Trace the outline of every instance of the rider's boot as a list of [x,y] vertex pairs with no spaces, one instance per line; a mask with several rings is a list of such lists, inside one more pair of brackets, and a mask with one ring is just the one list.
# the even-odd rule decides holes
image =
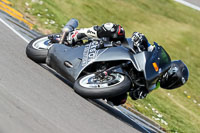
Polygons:
[[59,43],[60,39],[60,35],[49,35],[48,38],[49,39],[51,43]]

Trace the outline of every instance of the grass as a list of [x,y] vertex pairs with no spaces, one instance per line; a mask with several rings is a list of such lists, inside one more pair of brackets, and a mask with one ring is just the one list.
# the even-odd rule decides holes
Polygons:
[[[10,0],[14,3],[14,7],[25,14],[33,23],[37,24],[36,28],[44,33],[55,32],[60,32],[61,27],[71,18],[77,18],[80,23],[79,27],[90,27],[94,25],[100,25],[107,22],[112,22],[121,24],[126,31],[126,36],[130,37],[133,31],[138,31],[144,33],[152,44],[154,40],[164,47],[168,52],[173,60],[182,59],[187,65],[190,72],[190,77],[188,83],[184,86],[175,90],[170,90],[158,89],[149,94],[146,99],[133,101],[129,98],[128,102],[134,108],[156,121],[169,132],[193,132],[195,133],[200,132],[200,111],[199,113],[200,105],[200,59],[199,49],[200,45],[200,12],[175,2],[172,0],[115,0],[101,0],[97,1],[91,0],[43,0],[42,5],[39,0],[35,0],[36,2],[31,2],[31,0]],[[163,116],[161,118],[157,117],[159,113]]]

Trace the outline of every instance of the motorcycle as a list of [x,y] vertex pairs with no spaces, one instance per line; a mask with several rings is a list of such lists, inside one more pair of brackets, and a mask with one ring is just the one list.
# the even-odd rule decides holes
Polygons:
[[28,45],[26,49],[26,53],[29,58],[38,63],[45,63],[56,71],[64,77],[73,84],[73,88],[75,92],[82,96],[86,98],[97,99],[101,98],[110,101],[115,105],[119,105],[125,103],[127,98],[127,92],[133,100],[135,100],[143,98],[154,89],[162,75],[163,75],[170,69],[171,60],[169,56],[163,47],[154,42],[154,48],[152,52],[144,51],[140,52],[136,52],[132,42],[131,38],[127,38],[124,42],[116,42],[110,41],[106,38],[102,38],[98,39],[94,38],[89,39],[74,46],[66,45],[65,43],[67,34],[73,30],[78,27],[78,20],[72,19],[66,24],[65,28],[68,29],[61,35],[57,33],[56,38],[53,39],[47,35],[39,37],[31,41]]

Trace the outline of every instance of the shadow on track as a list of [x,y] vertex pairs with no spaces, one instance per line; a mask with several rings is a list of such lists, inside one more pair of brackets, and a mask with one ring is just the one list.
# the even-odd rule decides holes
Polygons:
[[[142,126],[141,126],[132,120],[127,116],[122,113],[114,108],[110,105],[105,102],[101,101],[103,100],[97,99],[85,99],[97,107],[103,110],[111,115],[127,124],[140,132],[145,133],[155,133],[155,131],[153,131]],[[66,84],[69,85],[73,90],[73,83],[71,83],[71,82],[67,80],[62,76],[54,70],[46,65],[47,64],[38,64],[42,67],[50,72],[55,76]]]

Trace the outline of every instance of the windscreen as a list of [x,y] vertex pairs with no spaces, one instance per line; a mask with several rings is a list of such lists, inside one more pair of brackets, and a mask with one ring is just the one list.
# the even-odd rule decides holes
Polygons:
[[160,61],[159,64],[162,69],[163,69],[171,63],[171,60],[169,56],[165,50],[160,46],[161,50],[160,49],[160,54],[158,56],[160,57]]
[[169,56],[165,50],[160,45],[159,47],[157,43],[154,43],[155,47],[156,48],[152,51],[153,53],[149,60],[147,60],[144,73],[145,75],[146,80],[147,82],[151,82],[157,78],[165,72],[170,68],[171,60]]

